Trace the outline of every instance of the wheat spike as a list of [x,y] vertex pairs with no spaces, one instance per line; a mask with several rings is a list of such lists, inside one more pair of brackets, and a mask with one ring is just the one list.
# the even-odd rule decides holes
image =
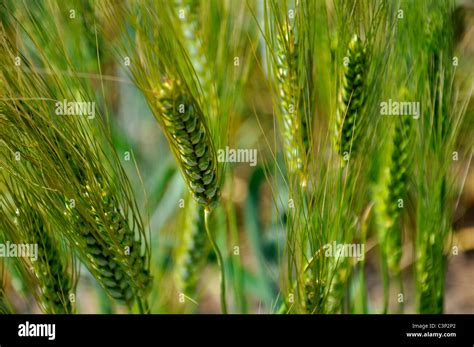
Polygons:
[[279,109],[281,116],[282,132],[284,151],[289,171],[292,173],[302,173],[304,166],[305,157],[308,151],[308,127],[304,114],[300,94],[298,76],[298,45],[295,36],[294,29],[287,25],[283,25],[280,33],[278,33],[276,43],[276,78],[279,102]]
[[305,274],[304,291],[304,308],[306,313],[311,314],[320,312],[322,308],[322,304],[324,300],[324,287],[314,275],[310,272]]
[[181,292],[189,296],[193,296],[195,292],[199,273],[205,263],[209,249],[209,245],[204,223],[204,208],[198,205],[193,199],[189,199],[184,210],[184,222],[182,226],[181,246],[179,248],[177,256],[177,264],[178,286]]
[[83,159],[76,154],[80,152],[77,143],[68,144],[56,134],[54,138],[56,147],[63,149],[62,154],[71,167],[73,173],[81,184],[78,194],[78,202],[83,204],[85,209],[71,208],[68,202],[66,205],[67,209],[65,214],[79,232],[77,236],[71,229],[69,234],[80,251],[82,259],[99,283],[112,298],[131,306],[134,300],[138,298],[146,298],[151,280],[147,265],[146,257],[141,250],[141,242],[135,239],[135,231],[130,225],[116,197],[105,187],[108,183],[100,171],[94,171],[93,179],[87,178],[88,174],[81,163]]
[[80,149],[73,138],[70,144],[66,142],[54,131],[51,136],[55,147],[59,150],[58,171],[65,160],[79,183],[78,191],[74,192],[78,203],[84,208],[71,207],[67,200],[64,216],[74,226],[65,233],[77,247],[82,260],[100,284],[112,298],[123,302],[130,306],[135,298],[145,298],[149,289],[150,277],[147,267],[146,256],[142,255],[141,242],[135,239],[135,231],[130,225],[116,197],[106,188],[108,181],[98,169],[93,167],[93,175],[85,170],[84,159],[78,155]]
[[[146,266],[145,256],[141,254],[141,243],[135,239],[134,233],[127,220],[122,214],[120,209],[113,196],[99,186],[102,205],[103,215],[99,214],[94,206],[88,198],[95,191],[86,183],[82,194],[89,206],[87,219],[83,218],[78,212],[76,208],[70,208],[68,204],[66,214],[77,228],[81,237],[75,239],[80,249],[85,249],[84,253],[86,257],[86,265],[109,295],[113,298],[131,305],[132,301],[137,297],[145,297],[149,288],[150,276]],[[95,221],[98,232],[93,232],[88,223],[89,218]]]
[[[145,296],[148,292],[150,280],[147,243],[137,205],[127,178],[119,162],[104,120],[100,116],[94,125],[81,117],[57,117],[51,107],[51,100],[72,99],[78,94],[80,101],[89,95],[82,83],[76,84],[73,79],[67,81],[56,77],[50,79],[40,74],[15,74],[7,68],[0,71],[8,84],[2,90],[2,97],[13,99],[5,103],[0,122],[6,126],[0,127],[5,148],[22,152],[22,166],[12,160],[1,160],[8,172],[14,173],[11,178],[28,184],[27,189],[41,202],[43,211],[48,220],[60,227],[72,248],[111,297],[125,302],[130,307],[135,299],[138,303],[142,313],[146,307]],[[12,55],[10,43],[2,40],[2,56]],[[31,101],[39,94],[49,102]],[[15,87],[29,85],[21,94]],[[22,64],[33,65],[26,57],[22,57]],[[76,202],[75,206],[69,203],[72,199]],[[24,100],[16,101],[18,95]],[[50,67],[45,59],[44,66]]]
[[31,220],[31,234],[33,243],[38,244],[38,260],[33,263],[34,272],[40,285],[43,297],[42,304],[46,307],[46,313],[73,313],[73,307],[68,295],[72,292],[72,280],[68,272],[67,265],[64,261],[57,241],[52,238],[46,230],[39,216],[34,216]]
[[356,146],[360,130],[359,126],[365,99],[364,87],[366,76],[367,63],[366,52],[364,45],[357,35],[355,34],[349,44],[347,54],[348,64],[344,66],[344,73],[340,88],[336,118],[335,137],[335,147],[338,153],[343,157],[347,156],[353,152]]
[[201,204],[211,206],[217,201],[219,194],[217,171],[217,160],[215,151],[209,131],[206,126],[198,104],[188,92],[183,89],[180,82],[168,80],[164,82],[158,96],[157,101],[160,113],[157,120],[161,123],[188,187],[196,200]]
[[[402,116],[403,118],[397,121],[390,137],[391,143],[388,149],[389,162],[382,169],[378,185],[375,189],[374,197],[375,205],[376,221],[379,233],[380,243],[387,258],[389,268],[393,271],[398,272],[401,255],[401,232],[398,226],[398,221],[401,210],[399,204],[404,201],[407,184],[407,176],[410,165],[410,148],[411,118],[408,116]],[[403,96],[407,94],[404,91]]]
[[37,246],[36,259],[20,258],[15,262],[18,269],[25,281],[39,287],[39,293],[35,295],[43,310],[47,313],[72,313],[74,309],[68,295],[73,294],[74,286],[73,276],[69,269],[69,262],[60,241],[55,237],[50,225],[46,224],[44,218],[30,198],[27,191],[21,191],[19,186],[3,176],[0,182],[5,185],[7,194],[1,198],[4,208],[1,225],[7,239],[18,244],[32,244]]
[[427,70],[427,87],[424,96],[424,100],[429,100],[427,110],[424,114],[428,120],[424,122],[424,135],[423,140],[429,141],[430,146],[423,154],[423,162],[417,165],[422,173],[422,181],[418,182],[418,186],[422,195],[418,200],[418,205],[415,247],[417,260],[415,269],[416,281],[416,305],[419,313],[443,313],[444,307],[446,257],[445,244],[451,229],[452,215],[448,206],[451,186],[447,162],[452,161],[449,151],[456,136],[452,126],[463,117],[463,112],[451,111],[456,108],[455,95],[458,87],[453,84],[453,65],[452,67],[454,25],[453,21],[454,1],[438,2],[427,14],[425,24],[425,33],[423,49],[425,66]]
[[405,116],[405,119],[398,123],[396,127],[393,143],[394,148],[391,157],[390,180],[388,188],[389,192],[387,204],[387,214],[389,218],[388,222],[386,251],[387,251],[389,267],[398,272],[399,265],[401,258],[401,232],[394,226],[400,215],[399,200],[404,201],[407,183],[407,174],[409,166],[409,144],[410,118]]
[[450,41],[450,37],[454,34],[451,31],[451,18],[443,16],[438,13],[433,13],[429,21],[427,21],[425,30],[426,40],[427,65],[428,79],[430,90],[430,102],[433,114],[433,130],[435,134],[432,141],[439,140],[444,141],[449,130],[449,122],[446,116],[449,112],[449,105],[451,101],[450,89],[449,87],[451,76],[450,69],[445,67],[448,63],[448,67],[454,50]]

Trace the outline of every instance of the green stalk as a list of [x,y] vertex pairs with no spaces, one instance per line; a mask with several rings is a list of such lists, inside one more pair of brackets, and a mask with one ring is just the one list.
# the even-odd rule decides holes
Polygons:
[[222,313],[227,314],[226,293],[225,269],[224,264],[223,257],[209,228],[209,216],[211,212],[208,206],[205,207],[204,214],[205,226],[206,232],[211,243],[213,249],[216,255],[218,264],[220,271],[220,299],[221,309]]
[[381,270],[382,274],[383,292],[383,309],[382,313],[385,314],[389,313],[388,312],[389,304],[389,292],[390,286],[389,277],[389,273],[387,257],[383,249],[380,250],[381,254]]
[[[244,291],[244,282],[242,265],[241,260],[241,255],[233,257],[232,265],[233,281],[233,287],[235,294],[236,307],[239,307],[239,313],[247,313],[247,304]],[[234,205],[232,201],[227,201],[227,214],[230,236],[231,234],[231,241],[233,245],[240,244],[238,231],[237,228],[237,223],[235,209]]]

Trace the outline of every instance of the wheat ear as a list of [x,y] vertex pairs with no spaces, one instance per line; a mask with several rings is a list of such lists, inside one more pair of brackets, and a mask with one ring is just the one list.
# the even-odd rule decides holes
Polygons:
[[275,59],[276,77],[279,105],[279,110],[281,119],[283,143],[284,151],[288,167],[290,173],[298,173],[304,176],[303,173],[305,158],[308,151],[308,126],[305,119],[302,104],[302,99],[300,95],[298,67],[298,45],[293,28],[288,25],[282,25],[281,32],[276,35],[276,46]]
[[453,35],[449,15],[443,16],[438,13],[431,15],[430,20],[426,23],[425,34],[426,46],[425,51],[427,55],[427,68],[429,88],[433,118],[433,133],[436,135],[432,137],[432,141],[444,141],[449,131],[449,122],[446,116],[449,112],[449,104],[452,102],[450,85],[452,76],[450,69],[446,67],[453,54],[453,49],[451,41],[451,36]]
[[159,111],[158,120],[161,123],[166,136],[179,165],[181,171],[190,191],[199,203],[206,206],[212,206],[217,201],[219,194],[216,154],[209,131],[206,126],[198,104],[193,98],[182,86],[180,82],[169,80],[164,82],[157,98]]
[[311,314],[317,313],[321,311],[324,298],[324,287],[320,281],[313,275],[312,271],[308,271],[305,275],[304,290],[304,300],[303,304],[306,313]]
[[401,209],[399,204],[403,204],[407,185],[407,176],[410,164],[410,138],[411,120],[409,116],[404,116],[404,118],[398,121],[393,130],[392,141],[389,157],[390,161],[386,166],[382,168],[382,176],[376,190],[377,194],[375,198],[375,208],[376,220],[379,233],[380,243],[387,260],[389,268],[397,274],[399,270],[399,265],[401,258],[401,232],[398,226],[398,221]]
[[[135,239],[134,233],[119,207],[113,196],[98,185],[101,203],[100,209],[104,212],[100,214],[89,197],[96,191],[86,183],[81,193],[84,203],[88,208],[86,214],[81,214],[77,208],[72,208],[67,204],[66,216],[70,219],[79,232],[80,236],[75,238],[75,243],[85,256],[86,264],[91,272],[101,285],[112,298],[124,302],[130,306],[134,300],[146,297],[150,282],[150,276],[146,266],[145,256],[141,252],[141,243]],[[89,222],[92,218],[95,223],[94,228],[91,228]]]
[[5,234],[12,242],[36,245],[37,253],[35,258],[18,258],[15,264],[25,280],[40,288],[39,294],[35,292],[35,296],[41,307],[47,313],[73,313],[74,308],[68,296],[73,293],[74,287],[73,275],[69,270],[69,262],[59,240],[55,237],[50,225],[46,224],[43,215],[37,210],[34,202],[30,198],[27,191],[21,191],[18,186],[4,176],[0,182],[5,185],[9,197],[5,196],[1,199],[5,210],[2,214],[3,219],[1,224]]
[[348,62],[344,66],[344,73],[339,92],[334,141],[335,147],[340,156],[347,160],[349,155],[353,152],[357,144],[360,130],[359,125],[366,96],[364,92],[364,87],[366,76],[367,63],[366,50],[363,43],[357,35],[354,35],[349,44],[347,55]]
[[61,252],[57,241],[52,238],[46,230],[44,224],[39,217],[33,215],[31,219],[32,241],[38,245],[38,260],[33,263],[34,272],[40,285],[43,298],[42,303],[46,308],[46,313],[73,313],[73,307],[69,296],[72,291],[73,282],[71,277],[68,272],[67,265]]
[[209,248],[207,236],[204,221],[204,208],[196,203],[194,199],[188,199],[184,211],[183,209],[184,221],[182,227],[182,232],[180,240],[181,244],[178,251],[176,265],[177,263],[178,286],[180,291],[188,296],[194,296],[199,273],[205,263]]
[[[129,223],[127,213],[123,210],[119,201],[120,192],[112,192],[109,186],[110,182],[101,166],[91,166],[87,171],[83,156],[79,154],[78,142],[86,140],[72,137],[71,142],[66,142],[56,129],[50,128],[52,132],[50,136],[54,151],[58,151],[58,172],[62,171],[61,167],[66,163],[77,182],[76,190],[68,192],[75,198],[75,206],[70,205],[70,201],[65,201],[65,209],[63,214],[70,226],[64,233],[75,247],[81,259],[110,297],[126,304],[130,307],[135,299],[141,306],[145,302],[151,280],[147,265],[146,254],[142,254],[141,242],[135,238],[135,228]],[[87,157],[93,153],[82,153]],[[63,195],[57,199],[66,199]],[[139,307],[143,311],[144,307]]]
[[[62,150],[62,154],[69,165],[79,184],[78,191],[74,192],[77,197],[77,203],[83,208],[73,207],[67,202],[64,214],[74,227],[66,233],[77,247],[82,260],[110,297],[127,304],[130,308],[135,299],[140,305],[146,304],[146,298],[151,280],[147,264],[146,255],[142,251],[141,242],[135,238],[135,230],[129,222],[127,214],[120,205],[118,197],[108,187],[110,183],[103,172],[100,166],[91,168],[92,172],[87,172],[82,165],[84,158],[76,154],[80,152],[77,142],[69,143],[65,142],[59,134],[53,132],[54,145]],[[139,307],[142,311],[147,308]],[[78,229],[79,233],[73,231]]]
[[162,127],[184,178],[191,193],[199,204],[204,205],[204,220],[205,228],[213,249],[216,254],[218,263],[221,273],[221,306],[223,313],[227,312],[225,293],[225,270],[222,255],[209,229],[209,216],[212,208],[219,199],[219,186],[216,154],[211,135],[207,127],[199,105],[182,83],[177,80],[167,79],[162,85],[160,91],[156,93],[157,99],[158,112],[155,116]]

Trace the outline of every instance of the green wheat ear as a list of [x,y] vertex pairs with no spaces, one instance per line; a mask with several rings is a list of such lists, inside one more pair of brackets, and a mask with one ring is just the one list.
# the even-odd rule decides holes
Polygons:
[[135,239],[135,235],[127,220],[123,215],[113,195],[109,193],[98,184],[99,192],[101,199],[101,205],[104,215],[99,215],[89,197],[94,194],[94,189],[85,183],[84,189],[81,193],[84,203],[89,205],[87,212],[88,217],[95,221],[98,232],[94,232],[86,221],[78,212],[76,208],[70,208],[68,203],[66,215],[79,232],[80,237],[75,239],[76,244],[85,254],[87,266],[99,283],[112,298],[124,302],[130,307],[135,298],[146,298],[150,283],[150,275],[146,265],[145,255],[141,254],[141,243]]
[[335,148],[341,157],[346,161],[357,145],[360,131],[359,126],[361,122],[362,113],[365,102],[366,96],[364,92],[367,72],[367,56],[365,46],[358,36],[354,35],[349,44],[347,55],[348,62],[344,66],[344,72],[339,94],[334,140]]
[[177,81],[168,80],[164,82],[157,96],[157,102],[160,113],[157,118],[162,127],[181,170],[183,176],[194,198],[202,205],[211,206],[217,202],[219,195],[217,168],[217,160],[215,150],[210,133],[205,124],[203,116],[198,104],[188,91]]
[[64,216],[73,227],[66,233],[74,243],[84,263],[110,297],[131,307],[135,299],[146,301],[146,297],[150,288],[151,279],[147,265],[146,254],[142,254],[141,242],[135,239],[135,230],[131,227],[126,214],[121,207],[118,198],[106,188],[108,181],[97,168],[93,168],[93,178],[88,178],[80,157],[76,156],[74,149],[78,150],[77,145],[68,154],[68,146],[56,133],[53,137],[56,146],[64,150],[64,157],[69,164],[80,185],[77,194],[78,200],[75,207],[71,207],[69,201],[66,202]]
[[[374,209],[379,237],[381,246],[384,253],[387,258],[388,265],[391,270],[395,272],[399,272],[399,265],[401,258],[401,233],[398,222],[402,206],[404,202],[407,188],[407,177],[410,165],[410,147],[412,123],[412,117],[405,115],[400,119],[396,119],[396,125],[392,127],[390,136],[391,142],[387,147],[384,156],[390,158],[381,169],[379,181],[374,193],[374,198],[375,204]],[[404,100],[408,97],[408,92],[405,88],[400,91],[400,100]]]
[[204,219],[204,208],[198,204],[194,199],[188,199],[183,210],[184,219],[181,232],[180,243],[177,256],[177,280],[179,291],[189,296],[193,297],[195,293],[199,274],[205,264],[209,249],[209,245],[205,228]]
[[41,288],[42,298],[42,303],[46,309],[46,313],[73,313],[73,306],[69,298],[69,296],[72,291],[73,282],[67,270],[67,264],[64,260],[64,256],[62,255],[57,241],[53,239],[45,227],[40,218],[33,215],[31,219],[31,230],[32,242],[38,244],[38,257],[37,261],[32,262],[34,273],[37,278]]
[[316,277],[315,277],[310,270],[305,276],[304,289],[304,300],[303,305],[306,313],[311,314],[318,313],[322,311],[322,305],[324,301],[324,287]]
[[449,87],[451,76],[450,69],[445,67],[452,57],[453,46],[450,41],[453,34],[450,30],[452,23],[449,23],[452,19],[439,13],[432,13],[425,26],[425,39],[427,43],[426,51],[428,64],[427,68],[431,102],[430,102],[433,114],[433,130],[436,135],[431,139],[434,141],[444,141],[449,131],[449,122],[446,116],[449,112],[448,108],[451,101],[450,87]]
[[6,213],[2,213],[3,219],[1,223],[6,236],[15,243],[24,243],[37,245],[36,259],[17,258],[16,265],[24,280],[31,285],[39,288],[39,292],[34,291],[35,297],[44,312],[58,314],[73,313],[74,308],[68,296],[74,292],[74,273],[69,271],[70,260],[68,255],[46,221],[44,217],[28,197],[28,192],[21,191],[4,177],[3,183],[8,191],[9,198],[4,197],[2,201]]
[[302,98],[300,94],[298,76],[298,45],[293,28],[287,25],[283,25],[280,32],[276,35],[276,46],[275,59],[276,77],[280,115],[281,119],[283,143],[284,151],[288,167],[289,173],[299,173],[305,181],[305,176],[303,172],[304,168],[305,159],[308,152],[309,143],[308,138],[308,127],[304,113]]

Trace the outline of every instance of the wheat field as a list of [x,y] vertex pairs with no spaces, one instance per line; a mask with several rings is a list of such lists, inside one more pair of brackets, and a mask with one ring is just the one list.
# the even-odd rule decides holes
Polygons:
[[474,313],[474,171],[471,163],[474,150],[474,4],[460,0],[312,0],[34,0],[28,1],[0,0],[0,313],[184,313],[356,314],[383,313]]

